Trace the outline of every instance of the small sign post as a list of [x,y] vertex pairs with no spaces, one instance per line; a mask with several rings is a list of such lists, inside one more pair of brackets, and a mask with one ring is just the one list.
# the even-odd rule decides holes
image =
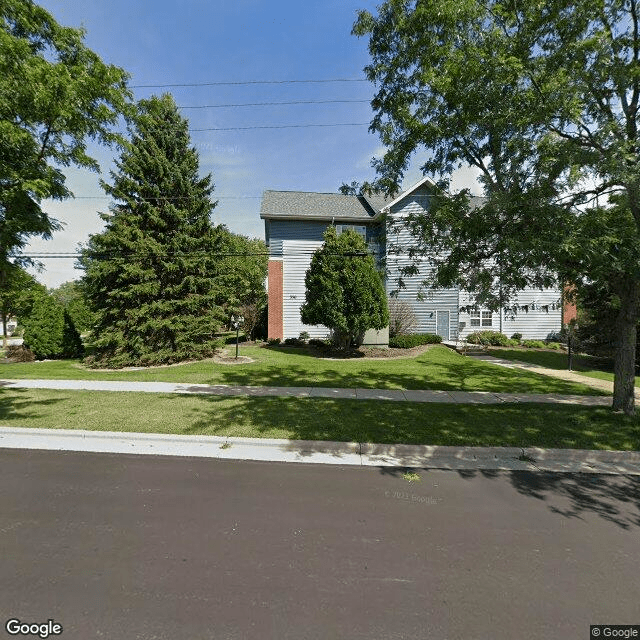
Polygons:
[[236,349],[235,358],[238,359],[239,349],[239,331],[240,325],[244,323],[244,317],[240,315],[236,316],[232,315],[231,319],[232,325],[236,330]]

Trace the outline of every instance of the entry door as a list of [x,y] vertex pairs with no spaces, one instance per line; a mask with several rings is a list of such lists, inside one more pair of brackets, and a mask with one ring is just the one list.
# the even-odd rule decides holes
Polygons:
[[436,311],[436,333],[441,336],[445,340],[449,340],[450,311]]

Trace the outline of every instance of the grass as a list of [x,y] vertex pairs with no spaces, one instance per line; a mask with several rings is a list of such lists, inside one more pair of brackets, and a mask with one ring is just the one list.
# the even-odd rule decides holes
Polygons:
[[374,359],[326,360],[318,357],[306,349],[247,346],[240,348],[240,354],[254,359],[253,364],[225,365],[207,361],[171,367],[158,367],[137,371],[97,371],[84,368],[78,361],[69,360],[29,363],[0,364],[0,379],[72,379],[145,381],[264,386],[310,386],[348,388],[422,389],[598,395],[603,393],[581,384],[555,379],[528,371],[513,370],[465,357],[445,347],[437,346],[431,348],[418,357],[397,359]]
[[463,405],[353,400],[280,398],[254,397],[250,398],[107,392],[1,389],[0,394],[0,424],[4,426],[79,429],[107,431],[254,437],[464,446],[544,447],[619,450],[640,450],[640,418],[614,414],[610,409],[555,405],[517,404],[491,405]]
[[[489,353],[494,356],[511,360],[518,360],[558,370],[568,370],[568,355],[564,352],[560,352],[541,350],[492,348]],[[591,356],[584,354],[573,354],[572,359],[572,370],[587,376],[604,380],[613,381],[614,377],[613,370],[613,364],[610,359]],[[636,376],[636,386],[640,386],[640,378]]]

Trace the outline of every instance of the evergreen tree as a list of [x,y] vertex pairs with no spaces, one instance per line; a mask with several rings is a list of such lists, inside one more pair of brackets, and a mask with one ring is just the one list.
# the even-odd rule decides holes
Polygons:
[[368,329],[381,329],[388,325],[389,317],[384,286],[373,257],[367,254],[367,247],[363,238],[351,229],[337,236],[335,227],[330,226],[325,233],[323,245],[314,255],[305,277],[306,292],[305,301],[301,308],[301,319],[306,324],[322,324],[333,330],[335,339],[345,344],[347,348],[359,342]]
[[70,317],[63,307],[55,298],[44,291],[32,294],[29,311],[23,322],[25,328],[24,335],[24,346],[34,353],[36,359],[55,358],[76,358],[82,356],[83,348],[81,338]]
[[101,215],[106,223],[106,231],[91,237],[81,259],[85,273],[83,286],[97,319],[94,332],[96,361],[110,366],[167,363],[212,355],[219,344],[214,335],[225,315],[216,302],[220,295],[214,254],[223,248],[221,229],[212,227],[209,214],[215,205],[209,197],[213,189],[210,175],[199,177],[199,162],[196,150],[190,146],[187,121],[181,117],[171,95],[142,100],[130,127],[132,139],[111,173],[112,184],[102,183],[103,189],[116,200],[109,214]]

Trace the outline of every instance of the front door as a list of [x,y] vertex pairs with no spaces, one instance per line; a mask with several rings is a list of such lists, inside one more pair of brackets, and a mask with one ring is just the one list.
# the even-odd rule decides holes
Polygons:
[[437,326],[436,329],[436,333],[441,336],[443,340],[449,340],[450,311],[436,311],[436,322]]

